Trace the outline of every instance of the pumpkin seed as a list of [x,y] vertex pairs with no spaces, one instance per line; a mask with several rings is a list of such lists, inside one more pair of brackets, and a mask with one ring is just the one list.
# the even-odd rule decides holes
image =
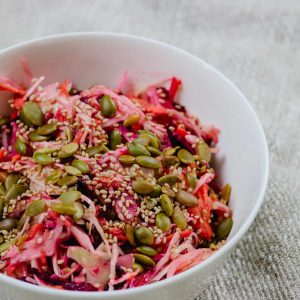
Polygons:
[[80,200],[82,195],[81,194],[79,191],[71,191],[73,190],[65,192],[62,194],[61,194],[59,198],[62,202],[67,203],[72,203],[77,201]]
[[122,142],[122,137],[120,131],[118,129],[114,129],[110,134],[110,148],[111,150],[115,150],[119,144],[120,145]]
[[197,181],[196,176],[190,173],[187,173],[187,181],[190,187],[192,187],[194,189],[196,187],[196,183]]
[[6,190],[4,185],[2,183],[0,186],[0,196],[5,196],[6,194]]
[[171,188],[166,186],[162,186],[161,190],[162,192],[163,193],[169,196],[169,197],[173,197],[171,198],[175,197],[176,194],[175,193]]
[[160,144],[160,142],[158,138],[151,132],[149,131],[140,130],[138,131],[140,136],[144,136],[145,135],[149,137],[150,139],[150,146],[157,148],[159,148]]
[[149,256],[153,256],[157,255],[158,252],[153,248],[148,246],[142,245],[144,246],[140,246],[136,248],[137,251],[145,255]]
[[77,186],[71,186],[67,188],[67,191],[77,191],[77,189],[78,191]]
[[81,218],[82,220],[82,218],[84,214],[84,209],[82,204],[77,202],[76,202],[73,204],[75,209],[75,214],[74,212],[73,217],[74,221],[79,221]]
[[152,184],[147,181],[140,179],[138,179],[132,182],[132,187],[135,192],[141,194],[146,195],[152,192],[154,188],[153,184]]
[[86,151],[86,153],[90,156],[88,157],[92,157],[96,155],[97,154],[102,154],[107,152],[110,150],[104,145],[101,145],[97,146],[89,147]]
[[149,150],[144,146],[141,144],[133,142],[132,142],[128,144],[128,150],[129,154],[133,155],[134,156],[149,156],[151,155]]
[[198,206],[198,202],[199,202],[198,198],[191,194],[191,193],[181,190],[179,190],[176,195],[176,199],[180,204],[185,206],[186,207],[194,207]]
[[156,148],[152,146],[148,146],[146,147],[151,153],[151,154],[159,156],[161,154],[160,150],[159,150]]
[[6,196],[6,200],[9,201],[12,199],[16,199],[19,195],[20,196],[28,190],[28,186],[24,185],[14,184],[16,185],[11,186],[7,192]]
[[6,190],[9,190],[10,187],[15,184],[18,183],[18,182],[21,178],[21,176],[15,173],[9,173],[11,174],[7,175],[5,182],[5,186]]
[[0,230],[3,230],[10,231],[15,228],[16,228],[18,224],[18,220],[13,218],[7,218],[0,221]]
[[61,158],[68,158],[74,155],[77,151],[79,147],[80,146],[76,143],[70,143],[63,146],[58,153],[58,157]]
[[232,218],[226,218],[217,226],[216,233],[216,238],[219,240],[221,240],[227,237],[229,234],[233,225],[233,221]]
[[76,176],[66,176],[62,178],[56,183],[60,186],[70,186],[76,183],[78,179]]
[[43,165],[49,165],[53,163],[53,161],[52,157],[48,154],[41,153],[37,153],[35,152],[33,156],[33,159],[35,163]]
[[46,206],[44,201],[40,200],[36,200],[33,202],[26,208],[25,213],[27,216],[32,217],[36,216],[43,212],[45,210],[45,206]]
[[37,131],[33,131],[35,132],[31,132],[29,135],[29,139],[34,142],[40,142],[49,140],[51,138],[48,136],[43,136],[38,134]]
[[143,226],[139,226],[141,227],[136,228],[134,232],[136,238],[140,243],[151,246],[154,242],[154,237],[153,232],[148,228]]
[[46,184],[54,184],[58,182],[62,174],[62,171],[59,169],[55,169],[57,170],[52,171],[46,179]]
[[168,231],[169,230],[171,226],[171,222],[169,218],[165,213],[161,212],[156,215],[156,226],[164,232]]
[[130,155],[122,155],[120,156],[119,157],[119,161],[124,164],[129,165],[131,165],[135,163],[135,157]]
[[160,203],[162,208],[164,212],[167,216],[172,216],[173,212],[173,203],[169,196],[165,194],[162,194],[160,197]]
[[162,185],[166,184],[166,183],[170,185],[170,186],[173,185],[179,181],[178,177],[173,175],[167,175],[160,177],[157,181],[158,184],[162,186]]
[[37,133],[40,135],[50,135],[56,132],[58,127],[56,123],[51,123],[44,125],[40,127],[37,129]]
[[125,233],[126,236],[130,244],[134,247],[136,246],[135,240],[134,237],[134,231],[131,225],[130,224],[126,224],[124,229]]
[[139,274],[144,272],[144,268],[142,267],[143,266],[137,263],[133,263],[132,268],[133,271],[139,270]]
[[14,243],[15,245],[16,240],[10,240],[10,241],[3,243],[0,245],[0,253],[7,251]]
[[180,161],[179,160],[176,156],[164,156],[161,161],[162,165],[164,168],[168,168],[172,166],[176,166],[179,165]]
[[136,143],[138,143],[144,145],[142,146],[146,146],[149,145],[150,141],[150,137],[147,135],[141,135],[133,141]]
[[226,204],[228,203],[230,198],[231,192],[231,186],[230,184],[226,184],[223,188],[221,194],[221,196],[225,203]]
[[41,126],[43,123],[43,118],[44,120],[43,114],[38,104],[34,102],[29,101],[29,102],[24,103],[23,107],[22,107],[20,116],[22,121],[27,124],[31,124],[35,126]]
[[182,163],[186,164],[190,164],[194,163],[194,158],[192,154],[188,151],[185,149],[180,149],[177,154],[177,156]]
[[210,148],[205,142],[201,142],[197,144],[196,151],[201,160],[206,160],[204,161],[210,162],[211,160],[211,153]]
[[1,115],[0,120],[0,127],[8,123],[9,123],[10,119],[9,117],[2,117]]
[[74,207],[73,203],[56,203],[51,205],[51,209],[56,212],[60,214],[69,215],[74,215],[76,211],[75,207]]
[[64,131],[66,136],[69,143],[72,142],[73,138],[73,134],[72,130],[68,127],[65,127]]
[[131,126],[139,122],[140,118],[140,115],[138,114],[134,114],[130,116],[125,119],[123,123],[124,126],[127,127]]
[[6,179],[8,175],[6,172],[0,171],[0,182],[5,183]]
[[177,151],[177,150],[181,147],[177,146],[173,148],[169,147],[165,149],[164,148],[163,155],[168,156],[173,156]]
[[161,186],[159,185],[155,185],[152,192],[151,192],[149,196],[151,197],[155,197],[154,198],[159,196],[161,193]]
[[6,201],[5,197],[1,196],[0,199],[0,218],[1,218],[5,205]]
[[51,154],[57,151],[57,149],[53,148],[42,148],[35,151],[35,153]]
[[156,265],[155,264],[154,260],[147,256],[142,254],[134,254],[134,256],[135,260],[143,265],[150,266],[152,267]]
[[161,162],[158,160],[154,158],[147,156],[137,156],[136,158],[136,162],[141,166],[148,168],[151,168],[156,169],[161,167]]
[[3,243],[4,239],[2,235],[0,235],[0,245]]
[[74,160],[72,164],[72,166],[78,169],[84,174],[88,173],[90,170],[89,166],[85,161],[79,160]]
[[19,220],[17,228],[20,232],[21,231],[24,225],[26,220],[28,217],[26,213],[26,209],[25,212],[24,212]]
[[78,169],[72,166],[65,166],[65,169],[67,172],[68,173],[75,176],[81,176],[82,174],[82,172]]
[[185,230],[187,226],[187,222],[186,218],[181,210],[178,206],[176,206],[173,211],[172,218],[173,222],[176,224],[179,229],[184,230]]
[[101,104],[101,112],[103,116],[107,117],[111,117],[115,115],[117,111],[117,109],[116,105],[110,96],[106,95],[104,95],[101,99],[100,106]]
[[22,155],[26,155],[27,149],[27,145],[19,139],[16,139],[14,146],[17,152]]

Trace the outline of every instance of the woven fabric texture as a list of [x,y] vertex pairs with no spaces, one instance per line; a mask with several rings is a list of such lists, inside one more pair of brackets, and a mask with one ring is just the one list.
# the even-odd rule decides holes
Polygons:
[[[28,0],[24,1],[10,0],[0,0],[0,49],[28,39],[53,34],[76,31],[108,31],[135,34],[157,39],[182,48],[202,58],[217,68],[236,83],[254,107],[262,123],[266,133],[270,152],[270,176],[268,190],[264,204],[250,230],[223,267],[204,289],[199,287],[199,299],[300,299],[300,220],[299,216],[300,200],[299,192],[300,188],[300,18],[300,1],[296,0],[252,0],[244,1],[226,0],[222,1],[168,0],[160,1],[134,0],[91,0],[87,1],[77,0]],[[9,300],[9,296],[0,291],[0,300]]]

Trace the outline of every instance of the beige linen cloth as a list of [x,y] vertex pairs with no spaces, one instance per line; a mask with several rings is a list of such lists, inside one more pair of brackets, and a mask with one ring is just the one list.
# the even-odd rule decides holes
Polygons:
[[[270,152],[270,180],[265,202],[250,230],[223,267],[204,289],[199,287],[199,299],[300,299],[300,129],[300,0],[256,0],[242,1],[228,0],[198,1],[182,0],[142,1],[68,0],[34,0],[0,0],[0,49],[28,39],[58,33],[74,31],[109,31],[135,34],[157,39],[180,47],[202,58],[217,68],[236,83],[254,107],[265,129]],[[12,299],[0,290],[0,300]]]

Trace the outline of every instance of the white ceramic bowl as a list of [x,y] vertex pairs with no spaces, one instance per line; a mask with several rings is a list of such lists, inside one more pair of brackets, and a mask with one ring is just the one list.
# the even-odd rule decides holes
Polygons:
[[[222,183],[230,182],[233,188],[230,206],[233,211],[234,226],[225,246],[204,262],[172,278],[153,284],[127,290],[101,293],[64,291],[36,286],[0,274],[1,291],[5,287],[13,299],[60,299],[120,299],[124,300],[177,299],[192,299],[200,290],[203,283],[220,267],[226,256],[230,254],[237,243],[243,236],[253,221],[263,201],[267,183],[268,171],[268,150],[263,130],[255,113],[242,93],[226,78],[222,74],[200,59],[186,52],[160,42],[138,37],[106,33],[75,33],[44,38],[16,45],[0,52],[0,74],[21,81],[25,78],[20,65],[20,57],[26,57],[35,76],[45,75],[48,83],[68,79],[76,83],[81,87],[87,87],[97,82],[114,87],[125,70],[140,87],[174,75],[182,79],[183,85],[180,101],[194,114],[200,117],[202,122],[214,123],[221,131],[219,147],[220,151],[217,155],[216,164]],[[0,114],[7,110],[6,97],[1,93],[0,98]]]

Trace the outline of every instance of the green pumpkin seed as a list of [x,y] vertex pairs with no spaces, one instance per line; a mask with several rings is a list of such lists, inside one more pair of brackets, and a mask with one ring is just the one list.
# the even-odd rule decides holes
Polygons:
[[22,121],[27,124],[32,124],[35,126],[41,126],[43,123],[43,118],[44,120],[43,114],[38,104],[34,102],[29,101],[29,102],[24,103],[23,107],[22,107],[20,116]]
[[186,207],[194,207],[198,206],[198,202],[199,202],[198,198],[191,194],[191,193],[181,190],[179,190],[176,195],[176,199],[180,204],[185,206]]
[[195,162],[193,161],[195,161],[193,156],[190,152],[185,149],[180,149],[177,154],[178,157],[181,162],[185,164],[191,164]]
[[162,185],[166,184],[166,183],[170,185],[170,186],[173,185],[179,181],[178,177],[173,175],[167,175],[160,177],[157,181],[158,184],[162,186]]
[[66,203],[72,203],[77,201],[81,199],[82,194],[78,191],[71,191],[73,190],[65,192],[58,198],[63,202]]
[[138,143],[144,145],[142,146],[146,146],[149,145],[150,141],[150,137],[147,135],[141,135],[133,141],[136,143]]
[[152,192],[149,194],[149,196],[154,198],[158,197],[161,193],[161,186],[157,185],[155,185]]
[[0,245],[0,253],[7,251],[11,246],[15,244],[16,240],[10,240],[10,241],[3,243]]
[[227,237],[229,234],[233,225],[233,220],[230,218],[226,218],[217,226],[216,233],[216,238],[219,240],[221,240]]
[[120,131],[118,129],[114,129],[110,134],[110,141],[109,145],[111,150],[115,150],[119,144],[120,145],[122,142],[122,137]]
[[153,184],[150,183],[146,181],[141,179],[137,179],[137,180],[132,182],[132,187],[135,192],[141,194],[145,195],[149,194],[153,191],[154,187]]
[[210,148],[205,142],[201,142],[197,145],[196,150],[196,151],[201,160],[206,160],[204,161],[210,162],[211,160],[211,153]]
[[19,196],[20,196],[28,190],[28,186],[24,185],[14,184],[16,185],[11,186],[7,192],[6,196],[6,200],[9,201],[13,199],[15,199]]
[[2,183],[0,186],[0,196],[5,196],[6,194],[6,190],[4,185]]
[[32,217],[36,216],[43,212],[45,210],[45,206],[46,206],[44,201],[40,200],[37,200],[33,202],[26,208],[25,213],[27,216]]
[[161,162],[158,160],[154,158],[147,156],[137,156],[136,158],[136,162],[141,166],[148,168],[151,168],[156,169],[161,167]]
[[162,193],[163,193],[169,196],[169,197],[173,197],[171,198],[175,197],[176,193],[175,195],[174,189],[173,191],[170,187],[164,186],[163,185],[161,189]]
[[160,197],[160,203],[162,208],[164,212],[167,216],[172,216],[173,212],[173,203],[169,196],[165,194],[162,194]]
[[196,183],[197,181],[196,176],[190,173],[187,173],[187,181],[190,187],[192,187],[194,189],[196,187]]
[[74,221],[79,221],[81,218],[82,220],[82,218],[84,214],[84,209],[82,204],[77,202],[76,202],[73,204],[75,209],[75,214],[74,212],[73,217]]
[[136,245],[134,237],[134,231],[131,225],[130,224],[126,224],[124,230],[126,236],[130,244],[134,247],[136,246]]
[[64,131],[66,136],[69,143],[72,142],[73,138],[73,134],[72,130],[68,127],[65,127]]
[[152,154],[158,156],[161,154],[160,150],[159,150],[156,148],[152,146],[148,146],[146,147],[151,153]]
[[68,158],[73,156],[77,151],[79,147],[80,146],[76,143],[70,143],[63,146],[58,153],[58,157],[61,158]]
[[144,268],[142,267],[143,266],[137,263],[133,263],[132,268],[133,271],[139,270],[139,274],[143,273],[144,272]]
[[40,135],[50,135],[56,132],[58,127],[56,123],[51,123],[44,125],[40,127],[37,129],[37,133]]
[[6,179],[8,175],[6,172],[0,171],[0,182],[5,183]]
[[55,169],[57,170],[52,171],[46,179],[46,184],[54,184],[58,182],[62,175],[62,171],[59,169]]
[[24,225],[26,220],[27,220],[28,216],[27,217],[26,210],[22,215],[20,219],[19,220],[17,228],[20,232],[21,231]]
[[156,226],[164,232],[168,231],[169,230],[171,226],[171,222],[168,216],[162,212],[161,212],[156,215]]
[[75,207],[74,207],[73,203],[56,203],[51,205],[51,209],[56,212],[60,214],[69,215],[74,215],[76,211]]
[[225,203],[227,204],[229,201],[231,193],[231,186],[230,184],[226,184],[223,188],[221,194],[221,196]]
[[26,155],[27,151],[27,145],[24,143],[19,139],[18,138],[15,142],[14,146],[17,152],[22,155]]
[[153,256],[157,255],[158,252],[153,248],[148,246],[147,246],[143,245],[145,246],[140,246],[136,248],[137,251],[145,255],[149,256]]
[[5,186],[6,190],[9,190],[12,185],[13,187],[13,185],[18,183],[18,182],[21,178],[21,176],[15,173],[11,173],[8,175],[7,176],[5,180]]
[[136,238],[140,243],[151,246],[154,242],[154,237],[153,232],[148,228],[143,226],[139,226],[141,227],[136,228],[134,232]]
[[1,196],[0,199],[0,219],[1,217],[5,206],[6,200],[4,196]]
[[133,142],[132,142],[128,144],[128,150],[129,154],[133,155],[134,156],[149,156],[151,155],[149,150],[144,146],[141,144]]
[[10,119],[9,117],[0,117],[0,127],[8,123],[9,123]]
[[82,174],[82,172],[78,169],[72,166],[65,166],[65,171],[66,169],[67,173],[75,176],[81,176]]
[[101,145],[97,146],[89,147],[86,151],[86,153],[90,156],[88,157],[92,157],[96,155],[97,154],[102,154],[107,152],[110,150],[104,145]]
[[152,132],[140,130],[139,133],[140,136],[145,136],[145,135],[149,137],[150,139],[150,146],[157,148],[159,148],[160,145],[160,141],[159,140]]
[[131,126],[139,122],[140,118],[140,115],[138,114],[134,114],[130,116],[125,119],[123,123],[124,126],[127,127]]
[[176,224],[179,229],[184,230],[185,230],[187,226],[187,222],[186,218],[181,210],[178,206],[176,206],[173,211],[172,218],[173,222]]
[[4,239],[2,235],[0,235],[0,245],[3,243]]
[[76,176],[66,176],[62,178],[56,183],[60,186],[70,186],[76,183],[78,179]]
[[115,115],[117,111],[117,109],[116,105],[110,96],[106,95],[104,95],[101,99],[100,106],[101,104],[101,112],[103,116],[107,117],[111,117]]
[[68,187],[67,190],[68,191],[77,191],[78,190],[76,186],[70,186],[72,187]]
[[18,220],[13,218],[7,218],[0,221],[0,230],[2,230],[11,231],[11,230],[16,228],[18,225]]
[[131,165],[135,163],[135,157],[130,155],[121,155],[120,157],[119,155],[119,160],[122,164]]
[[40,142],[49,140],[51,138],[48,136],[43,136],[38,134],[37,131],[33,131],[35,132],[31,132],[29,135],[29,139],[34,142]]
[[79,160],[74,160],[72,164],[72,166],[78,169],[84,174],[88,173],[90,170],[89,166],[85,161]]
[[180,147],[178,146],[177,146],[173,148],[170,147],[165,149],[164,148],[163,155],[167,156],[171,156],[175,155],[175,154]]
[[176,156],[164,156],[161,161],[162,165],[164,168],[168,168],[172,166],[176,166],[179,165],[180,161],[179,160]]
[[39,153],[34,153],[33,158],[34,162],[41,165],[49,165],[53,163],[54,162],[52,158],[49,154]]
[[134,256],[135,260],[143,265],[150,266],[152,267],[156,265],[155,264],[154,260],[147,256],[142,254],[134,254]]

